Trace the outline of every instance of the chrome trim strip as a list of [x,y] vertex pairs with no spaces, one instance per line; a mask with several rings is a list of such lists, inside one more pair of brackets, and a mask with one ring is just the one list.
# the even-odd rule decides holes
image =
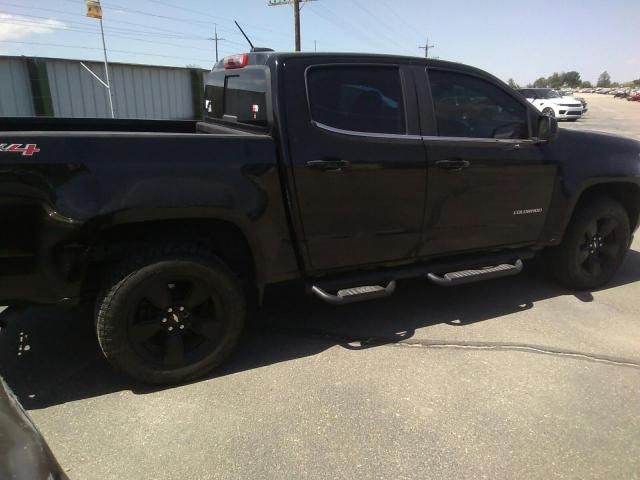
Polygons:
[[475,143],[507,145],[532,145],[539,143],[531,139],[503,139],[485,138],[463,137],[427,136],[401,134],[390,134],[361,132],[341,129],[329,126],[313,120],[310,123],[315,127],[328,131],[332,133],[369,138],[391,139],[414,140],[422,140],[426,142],[452,142]]
[[329,126],[313,120],[310,123],[315,127],[334,133],[345,135],[355,136],[369,138],[391,139],[398,140],[420,140],[424,138],[419,135],[397,134],[372,133],[366,132],[361,132],[341,129]]
[[505,139],[485,138],[463,137],[427,136],[420,137],[425,141],[432,142],[434,141],[447,142],[481,143],[490,144],[501,144],[512,145],[517,144],[532,145],[537,143],[530,139]]

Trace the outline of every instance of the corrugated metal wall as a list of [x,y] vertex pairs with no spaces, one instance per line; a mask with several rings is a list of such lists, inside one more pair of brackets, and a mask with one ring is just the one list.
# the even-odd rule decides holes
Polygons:
[[[117,118],[171,119],[194,119],[190,73],[188,69],[178,69],[166,67],[136,66],[113,64],[109,66],[114,97],[114,108]],[[98,81],[77,62],[63,61],[47,61],[47,70],[55,116],[60,117],[110,117],[107,91]],[[99,63],[84,63],[101,78],[105,79],[104,65]]]
[[34,109],[27,69],[25,62],[13,59],[7,59],[0,62],[0,116],[34,116]]
[[[46,74],[44,95],[49,96],[54,117],[110,117],[107,89],[75,60],[18,58],[14,57],[0,57],[0,116],[34,116],[38,107],[34,103],[27,63],[36,62]],[[194,104],[199,101],[193,91],[192,70],[183,68],[135,65],[112,63],[109,68],[114,96],[114,110],[118,118],[159,119],[195,119]],[[101,78],[105,78],[104,65],[99,62],[83,62]],[[51,108],[44,115],[51,115]]]

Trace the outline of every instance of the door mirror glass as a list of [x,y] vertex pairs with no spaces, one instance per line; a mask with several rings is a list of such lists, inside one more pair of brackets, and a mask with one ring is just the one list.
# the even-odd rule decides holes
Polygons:
[[558,138],[559,132],[558,122],[555,118],[547,116],[542,116],[539,118],[538,129],[538,138],[542,141],[546,141],[550,142],[554,141]]

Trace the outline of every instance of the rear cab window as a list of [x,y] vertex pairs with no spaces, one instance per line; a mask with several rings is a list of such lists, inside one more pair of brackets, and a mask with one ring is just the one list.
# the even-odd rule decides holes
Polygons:
[[307,90],[311,119],[319,127],[327,127],[344,131],[375,134],[391,134],[404,135],[407,131],[400,74],[398,66],[338,65],[332,66],[311,66],[306,73]]
[[207,78],[207,85],[205,91],[205,119],[210,120],[219,120],[261,127],[267,127],[270,122],[270,117],[268,105],[268,72],[265,66],[250,66],[241,69],[215,70],[210,73]]

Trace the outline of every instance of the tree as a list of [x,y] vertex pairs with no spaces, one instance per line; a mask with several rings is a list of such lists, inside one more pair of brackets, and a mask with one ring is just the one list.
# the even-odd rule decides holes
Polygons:
[[598,87],[603,87],[605,88],[610,86],[611,84],[611,80],[610,76],[607,71],[605,71],[598,77],[597,86]]
[[511,78],[509,78],[507,84],[508,82],[509,86],[515,89],[520,88],[518,84]]
[[564,73],[560,74],[556,73],[555,71],[552,75],[547,78],[547,85],[552,88],[558,88],[562,87],[563,83],[563,77]]
[[581,81],[579,72],[575,71],[570,71],[562,74],[563,84],[568,86],[572,88],[576,88],[580,85]]
[[542,77],[540,77],[533,82],[533,87],[536,88],[543,88],[548,86],[548,83],[546,78]]
[[581,88],[592,88],[592,85],[590,81],[582,81],[580,85]]
[[640,79],[636,79],[631,82],[633,86],[640,87]]

